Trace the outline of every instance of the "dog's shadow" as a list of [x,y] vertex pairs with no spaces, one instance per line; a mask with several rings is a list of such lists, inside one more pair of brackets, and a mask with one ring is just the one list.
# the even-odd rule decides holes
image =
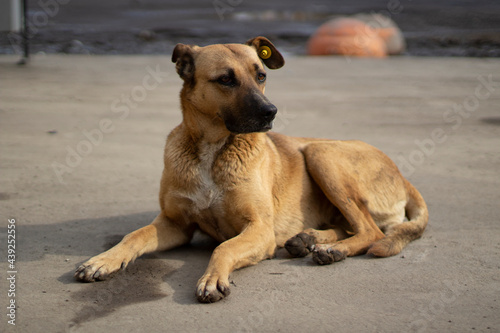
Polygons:
[[[158,212],[147,212],[133,215],[93,219],[82,219],[53,224],[27,225],[20,223],[16,226],[17,245],[20,250],[19,263],[30,261],[38,261],[50,266],[54,266],[52,261],[61,261],[54,267],[64,267],[52,272],[54,278],[64,285],[63,289],[72,289],[70,300],[76,310],[71,326],[105,316],[123,306],[156,300],[166,297],[171,297],[173,301],[179,304],[196,304],[195,289],[197,280],[201,277],[208,263],[211,254],[217,243],[206,236],[197,233],[190,244],[173,250],[143,256],[108,280],[94,283],[79,283],[72,277],[77,266],[89,258],[110,248],[119,242],[126,234],[150,223],[156,216]],[[0,228],[0,233],[7,233],[6,228]]]

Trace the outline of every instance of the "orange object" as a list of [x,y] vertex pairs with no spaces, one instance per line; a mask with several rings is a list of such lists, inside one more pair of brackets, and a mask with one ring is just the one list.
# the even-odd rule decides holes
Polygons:
[[334,54],[341,55],[382,58],[388,55],[388,46],[389,41],[400,33],[397,27],[375,27],[355,18],[337,18],[322,24],[311,37],[308,42],[307,50],[309,55],[329,55]]

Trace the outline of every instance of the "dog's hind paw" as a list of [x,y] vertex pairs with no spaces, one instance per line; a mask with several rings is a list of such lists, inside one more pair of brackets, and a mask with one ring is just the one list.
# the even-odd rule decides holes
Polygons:
[[313,261],[320,265],[325,265],[344,260],[346,257],[346,255],[340,251],[332,248],[327,248],[329,249],[315,249],[313,252]]
[[305,233],[300,233],[286,241],[285,246],[286,250],[294,257],[304,257],[310,253],[314,249],[315,245],[315,241],[314,237],[309,235]]

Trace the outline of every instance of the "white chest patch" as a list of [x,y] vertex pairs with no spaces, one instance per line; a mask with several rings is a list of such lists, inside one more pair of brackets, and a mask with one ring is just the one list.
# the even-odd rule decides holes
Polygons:
[[212,176],[212,169],[215,158],[225,142],[223,140],[222,142],[213,144],[206,144],[199,148],[203,153],[199,155],[200,162],[198,166],[198,170],[199,178],[194,191],[178,193],[181,196],[190,199],[193,205],[192,208],[197,212],[208,209],[222,198],[222,192],[215,183]]

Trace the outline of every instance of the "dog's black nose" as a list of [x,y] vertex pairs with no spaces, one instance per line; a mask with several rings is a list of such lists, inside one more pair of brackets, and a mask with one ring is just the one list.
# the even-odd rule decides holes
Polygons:
[[260,112],[261,114],[266,120],[271,121],[275,118],[276,115],[278,110],[276,106],[272,104],[268,104],[264,106],[262,106]]

